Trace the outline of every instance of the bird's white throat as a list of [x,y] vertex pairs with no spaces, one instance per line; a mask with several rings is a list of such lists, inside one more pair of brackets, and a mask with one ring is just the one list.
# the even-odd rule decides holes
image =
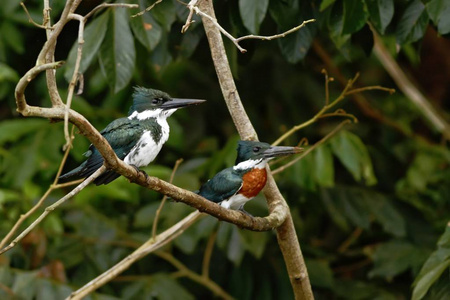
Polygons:
[[260,158],[262,159],[252,160],[248,160],[241,162],[233,167],[234,170],[242,170],[251,169],[255,168],[262,169],[266,167],[267,160]]
[[129,114],[128,119],[132,120],[133,119],[144,120],[152,118],[157,118],[155,119],[162,118],[167,118],[173,114],[177,109],[171,109],[165,110],[158,108],[159,109],[147,110],[140,112],[134,111],[130,116]]

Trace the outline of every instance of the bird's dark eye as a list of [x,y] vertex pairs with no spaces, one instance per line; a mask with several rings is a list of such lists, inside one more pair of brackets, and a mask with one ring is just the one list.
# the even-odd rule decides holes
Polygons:
[[256,153],[260,151],[261,147],[254,147],[253,149],[253,153],[254,152]]
[[164,100],[161,98],[156,98],[152,99],[152,104],[156,104],[155,105],[160,103]]

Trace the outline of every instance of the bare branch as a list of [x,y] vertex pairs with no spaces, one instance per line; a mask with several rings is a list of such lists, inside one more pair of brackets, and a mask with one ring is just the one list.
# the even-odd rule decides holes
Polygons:
[[348,80],[345,87],[337,98],[330,103],[328,99],[329,95],[328,90],[328,83],[333,80],[328,77],[328,73],[322,69],[322,73],[325,74],[325,85],[326,95],[325,104],[319,112],[309,120],[301,124],[294,126],[277,139],[272,145],[278,145],[288,137],[300,130],[312,124],[321,118],[335,116],[348,117],[352,119],[356,122],[357,120],[355,116],[351,114],[348,114],[341,110],[339,110],[334,113],[325,113],[334,107],[348,96],[353,94],[371,90],[379,90],[388,92],[391,94],[396,91],[393,89],[387,88],[380,86],[370,86],[359,88],[351,89],[359,77],[359,72],[352,79]]
[[[159,216],[165,203],[167,199],[167,197],[165,194],[156,212],[155,217],[153,222],[152,231],[152,238],[154,239],[156,236],[156,232],[158,224]],[[172,183],[173,181],[174,176],[180,164],[182,163],[183,159],[181,158],[177,160],[172,171],[169,181],[169,183]]]
[[237,38],[235,38],[236,43],[238,43],[243,40],[250,39],[257,39],[266,41],[267,40],[271,40],[285,37],[287,35],[293,33],[306,26],[306,24],[311,23],[317,21],[314,19],[310,19],[304,21],[299,25],[288,30],[282,33],[269,36],[253,35],[248,35]]
[[239,45],[240,41],[248,39],[271,40],[284,37],[289,34],[299,30],[303,27],[308,23],[314,22],[317,20],[313,19],[304,21],[299,25],[284,32],[279,34],[268,36],[252,35],[248,35],[237,38],[235,38],[229,33],[219,24],[214,16],[208,14],[201,10],[198,6],[198,0],[192,0],[186,5],[190,11],[185,23],[182,28],[181,32],[184,33],[188,30],[189,26],[193,23],[192,18],[194,12],[204,18],[209,20],[214,26],[218,28],[220,32],[233,42],[238,49],[241,53],[245,53],[248,51]]
[[213,233],[209,238],[206,246],[202,264],[202,277],[209,278],[209,268],[213,250],[214,246],[217,237],[218,231],[216,226],[216,230]]
[[184,25],[183,26],[181,30],[181,33],[185,33],[188,29],[191,24],[195,22],[193,21],[192,20],[192,19],[194,11],[194,7],[196,7],[198,0],[191,0],[188,4],[187,6],[189,10],[189,14]]
[[69,118],[69,110],[71,105],[76,84],[80,75],[79,70],[81,63],[82,53],[84,42],[84,31],[85,25],[89,17],[90,17],[96,12],[101,9],[109,7],[137,8],[140,7],[136,4],[112,3],[102,3],[93,9],[83,17],[77,14],[71,13],[68,16],[68,18],[77,20],[79,21],[78,38],[78,42],[77,55],[71,80],[70,80],[66,102],[64,120],[64,132],[66,143],[63,147],[64,150],[71,147],[72,140],[70,138],[68,130]]
[[318,147],[323,144],[333,136],[339,131],[347,124],[351,123],[351,121],[350,120],[346,120],[342,122],[337,126],[329,133],[319,141],[299,155],[294,159],[282,166],[272,171],[272,174],[277,174],[283,171],[297,162],[310,153]]
[[200,218],[203,215],[197,211],[192,213],[167,230],[158,235],[155,239],[151,239],[114,266],[79,289],[71,294],[67,299],[77,300],[82,298],[108,282],[130,267],[133,263],[170,242],[181,234],[190,226]]
[[[313,299],[312,291],[303,257],[288,206],[280,192],[270,172],[264,190],[270,214],[269,216],[278,211],[279,216],[283,218],[281,225],[277,227],[277,235],[279,246],[282,252],[296,299]],[[199,3],[202,10],[212,17],[213,20],[204,16],[202,20],[210,47],[212,57],[225,101],[238,131],[242,139],[247,140],[252,140],[257,139],[256,133],[247,115],[239,97],[228,62],[219,27],[217,27],[213,21],[215,17],[212,0],[204,0]]]
[[[28,21],[35,26],[42,29],[52,29],[46,26],[47,25],[42,25],[35,22],[32,18],[26,6],[22,1],[20,4],[24,10],[28,18]],[[45,20],[44,23],[46,23]]]
[[17,109],[18,112],[21,113],[26,110],[28,106],[25,97],[24,92],[29,83],[39,74],[44,71],[50,69],[56,69],[62,66],[64,63],[63,61],[54,62],[45,64],[38,65],[29,70],[19,81],[17,85],[16,84],[15,94]]
[[177,275],[181,276],[186,277],[206,287],[216,295],[223,299],[230,300],[234,298],[227,293],[217,284],[213,281],[207,277],[202,276],[192,271],[185,265],[171,254],[167,252],[157,251],[155,255],[165,260],[171,264],[178,269]]
[[371,27],[374,38],[374,52],[378,59],[382,64],[386,70],[394,80],[399,88],[417,107],[427,120],[431,122],[436,129],[448,140],[450,140],[450,126],[446,119],[434,108],[430,102],[408,78],[401,68],[391,55],[384,45],[376,31]]
[[157,1],[148,7],[144,10],[136,14],[131,16],[132,18],[137,17],[142,15],[147,12],[151,10],[158,4],[162,2],[162,0],[157,0]]

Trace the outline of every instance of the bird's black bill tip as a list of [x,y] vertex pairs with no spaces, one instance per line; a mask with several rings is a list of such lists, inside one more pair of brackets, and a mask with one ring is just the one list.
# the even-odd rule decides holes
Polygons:
[[171,101],[168,101],[164,103],[161,107],[164,109],[176,109],[194,105],[197,105],[202,103],[206,101],[207,100],[195,99],[186,99],[172,98]]
[[277,146],[272,146],[264,152],[264,156],[267,158],[290,155],[295,154],[301,153],[304,149],[300,147],[295,147]]

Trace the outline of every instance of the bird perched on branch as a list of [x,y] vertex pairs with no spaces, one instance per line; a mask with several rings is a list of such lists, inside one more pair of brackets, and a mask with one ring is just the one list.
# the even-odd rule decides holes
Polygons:
[[216,174],[213,178],[207,181],[199,190],[198,194],[211,201],[218,203],[223,207],[241,211],[248,214],[243,208],[246,203],[257,195],[262,190],[266,183],[267,178],[266,165],[269,160],[279,156],[291,155],[302,151],[302,148],[294,147],[271,146],[267,143],[251,141],[239,141],[238,144],[236,161],[234,166],[225,169]]
[[[135,87],[132,97],[133,103],[128,113],[128,117],[120,118],[113,121],[104,129],[100,132],[109,143],[119,159],[134,167],[139,171],[139,167],[146,166],[153,161],[161,149],[163,144],[167,141],[169,134],[169,126],[166,119],[174,113],[177,109],[192,105],[200,104],[206,100],[172,98],[166,93],[158,90],[139,87]],[[91,175],[104,164],[103,158],[97,149],[91,144],[88,151],[83,155],[88,158],[80,166],[58,178],[65,179],[74,176],[85,178]],[[111,170],[107,170],[93,181],[96,185],[107,184],[119,177],[119,174]]]

